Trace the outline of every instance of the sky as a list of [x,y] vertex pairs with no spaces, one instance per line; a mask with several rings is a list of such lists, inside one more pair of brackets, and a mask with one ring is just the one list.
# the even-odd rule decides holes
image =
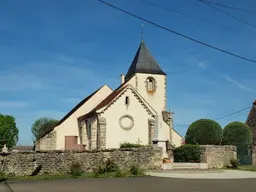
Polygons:
[[[120,85],[120,74],[126,73],[139,46],[141,39],[141,24],[144,24],[144,40],[148,48],[167,75],[167,105],[174,113],[173,117],[175,128],[180,134],[185,135],[187,129],[187,125],[200,118],[206,118],[215,119],[251,106],[256,97],[256,64],[211,49],[168,32],[118,11],[103,4],[96,0],[46,0],[42,1],[26,0],[1,0],[0,6],[0,113],[14,116],[19,130],[19,138],[18,145],[32,145],[31,125],[38,117],[48,117],[60,119],[84,98],[104,84],[108,85],[114,89]],[[195,0],[147,0],[170,9],[188,14],[190,18],[146,4],[138,0],[105,0],[108,2],[128,11],[176,31],[199,40],[246,57],[256,60],[256,28],[246,25]],[[256,11],[256,0],[211,0],[215,2]],[[256,25],[256,14],[249,14],[244,12],[218,7],[246,21]],[[245,121],[249,111],[248,110],[218,121],[222,127],[233,121]]]

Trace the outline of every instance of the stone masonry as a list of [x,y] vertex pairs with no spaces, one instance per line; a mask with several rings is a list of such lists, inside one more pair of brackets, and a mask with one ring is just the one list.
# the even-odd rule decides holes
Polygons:
[[255,144],[252,148],[252,161],[253,165],[256,165],[256,146]]
[[96,119],[92,122],[91,127],[91,143],[90,150],[94,150],[97,149],[97,131],[98,133],[97,128],[97,119]]
[[89,143],[87,129],[87,125],[84,120],[81,124],[81,142],[85,147],[86,150],[89,150]]
[[153,119],[149,119],[148,122],[148,135],[149,133],[148,138],[148,144],[151,145],[152,145],[152,141],[154,136],[155,124],[155,120]]
[[201,157],[201,162],[204,163],[208,163],[208,168],[222,168],[227,165],[230,164],[230,160],[232,159],[236,159],[237,158],[236,147],[234,146],[222,145],[201,145],[200,147],[202,148],[203,152],[202,156]]
[[98,140],[98,147],[101,151],[101,149],[106,149],[106,119],[104,117],[100,117],[99,115],[98,120],[99,125]]
[[143,148],[131,149],[112,149],[96,151],[52,151],[22,152],[14,152],[6,154],[0,154],[0,160],[1,164],[0,167],[1,171],[7,174],[11,174],[23,176],[24,175],[30,175],[37,167],[42,166],[39,174],[56,174],[65,173],[69,172],[71,167],[72,163],[77,162],[81,164],[82,170],[88,172],[102,164],[103,161],[109,158],[114,162],[122,169],[128,168],[132,165],[138,165],[145,169],[160,169],[162,162],[162,150],[158,148],[148,147]]
[[170,138],[169,139],[171,144],[173,144],[172,133],[173,122],[172,121],[172,114],[170,110],[170,112],[166,111],[162,111],[163,121],[169,126],[170,132]]
[[47,134],[39,140],[36,143],[36,150],[52,150],[56,149],[56,146],[57,136],[55,131],[52,132],[48,133],[50,134]]

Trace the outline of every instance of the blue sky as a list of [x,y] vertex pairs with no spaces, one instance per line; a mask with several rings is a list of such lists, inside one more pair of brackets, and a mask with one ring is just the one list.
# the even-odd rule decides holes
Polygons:
[[[184,136],[187,126],[176,126],[180,124],[188,124],[200,118],[210,118],[214,119],[234,112],[251,105],[256,97],[256,64],[252,63],[215,51],[179,37],[119,12],[100,3],[96,0],[78,0],[74,1],[58,0],[35,1],[31,0],[2,0],[0,4],[0,68],[0,113],[12,115],[16,118],[17,125],[20,131],[20,138],[18,144],[28,145],[32,143],[31,126],[37,118],[44,116],[60,119],[82,99],[102,85],[107,84],[114,89],[120,84],[120,73],[126,73],[140,42],[140,25],[144,23],[144,39],[146,44],[167,75],[167,82],[168,106],[174,113],[175,129]],[[164,6],[215,23],[210,25],[199,19],[191,19],[153,7],[136,0],[107,0],[111,3],[153,21],[194,38],[256,60],[255,51],[256,28],[245,25],[214,10],[195,0],[148,0]],[[256,11],[256,2],[252,0],[241,1],[237,0],[213,0],[222,3]],[[224,10],[256,25],[256,15],[226,9]],[[248,110],[231,117],[217,121],[223,126],[234,120],[245,121],[248,114]]]

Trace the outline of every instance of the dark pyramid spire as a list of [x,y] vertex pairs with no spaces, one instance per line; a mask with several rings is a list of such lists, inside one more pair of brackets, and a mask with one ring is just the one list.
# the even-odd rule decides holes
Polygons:
[[147,48],[143,40],[142,41],[133,60],[131,65],[125,77],[125,80],[127,80],[131,77],[136,73],[142,73],[155,74],[166,75],[166,73],[164,73],[160,66],[156,61]]

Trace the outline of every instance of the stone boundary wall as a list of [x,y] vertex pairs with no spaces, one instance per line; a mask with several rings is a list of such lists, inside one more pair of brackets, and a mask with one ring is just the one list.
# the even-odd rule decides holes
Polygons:
[[256,145],[252,146],[252,164],[255,165],[256,165]]
[[161,169],[162,161],[162,148],[144,147],[146,148],[128,149],[112,149],[97,151],[47,151],[17,152],[13,152],[5,154],[0,154],[0,171],[7,174],[19,175],[20,176],[27,175],[31,175],[33,171],[35,171],[37,167],[42,166],[39,174],[56,174],[65,173],[69,172],[71,167],[72,163],[79,162],[81,165],[83,171],[89,172],[93,169],[101,165],[105,160],[109,158],[114,162],[121,168],[128,168],[132,165],[138,165],[145,169],[150,169],[152,170]]
[[203,153],[201,156],[201,162],[204,163],[208,163],[208,168],[222,168],[230,164],[230,160],[232,159],[236,159],[237,157],[236,147],[235,146],[225,145],[201,145],[200,147],[202,148],[203,152]]

